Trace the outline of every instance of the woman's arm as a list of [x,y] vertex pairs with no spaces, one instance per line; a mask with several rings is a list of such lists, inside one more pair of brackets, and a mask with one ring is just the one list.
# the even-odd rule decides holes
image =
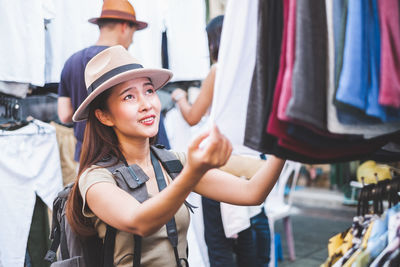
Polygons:
[[[126,192],[122,190],[112,183],[102,182],[94,184],[87,190],[86,197],[87,204],[93,213],[103,221],[112,226],[120,230],[144,236],[150,235],[168,222],[181,206],[188,195],[192,191],[199,180],[209,169],[223,166],[227,161],[230,155],[232,149],[228,140],[220,134],[216,128],[213,128],[210,134],[206,133],[196,138],[188,148],[187,163],[179,176],[168,186],[161,192],[141,204]],[[209,140],[204,148],[199,148],[200,143],[209,135]]]
[[197,174],[192,172],[186,168],[181,173],[170,186],[168,186],[161,192],[141,204],[134,198],[116,185],[108,182],[100,182],[93,185],[87,190],[86,197],[87,204],[92,212],[101,220],[119,230],[143,236],[147,236],[157,231],[161,226],[166,224],[178,210],[193,187],[193,181],[197,180],[201,174]]
[[271,155],[267,159],[253,176],[249,180],[241,179],[236,176],[218,169],[212,169],[207,172],[195,187],[195,192],[217,201],[238,205],[257,205],[262,203],[270,192],[278,179],[284,164],[285,160],[276,157]]
[[216,65],[213,65],[210,70],[207,76],[202,83],[199,94],[192,106],[188,101],[186,96],[186,92],[181,89],[175,89],[171,96],[173,100],[177,103],[179,107],[183,117],[188,124],[192,126],[197,124],[206,113],[212,102],[214,85],[216,68]]

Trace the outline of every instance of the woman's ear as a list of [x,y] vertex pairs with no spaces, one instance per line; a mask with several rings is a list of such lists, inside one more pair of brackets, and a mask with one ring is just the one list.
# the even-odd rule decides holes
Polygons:
[[99,109],[96,109],[95,111],[95,115],[98,120],[103,124],[110,127],[114,126],[114,124],[110,118],[108,113],[103,111]]

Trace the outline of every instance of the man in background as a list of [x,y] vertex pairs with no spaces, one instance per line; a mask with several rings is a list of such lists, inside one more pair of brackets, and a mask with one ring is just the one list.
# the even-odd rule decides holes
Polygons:
[[[100,32],[99,38],[95,44],[73,54],[66,62],[61,74],[61,78],[58,90],[58,114],[59,118],[62,123],[71,123],[73,114],[78,107],[84,100],[87,96],[87,92],[84,77],[84,73],[86,65],[94,56],[109,46],[120,45],[128,49],[132,42],[133,36],[136,31],[141,30],[147,27],[147,23],[136,20],[135,10],[128,0],[104,0],[100,17],[89,19],[89,22],[98,25]],[[74,158],[77,163],[79,161],[86,123],[84,122],[74,122],[73,126],[76,139],[75,153]]]

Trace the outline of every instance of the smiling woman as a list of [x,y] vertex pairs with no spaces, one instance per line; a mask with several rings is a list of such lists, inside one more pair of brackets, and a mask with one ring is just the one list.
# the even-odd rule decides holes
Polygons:
[[100,109],[95,110],[95,114],[101,123],[110,127],[113,127],[118,138],[128,138],[133,140],[138,139],[149,138],[154,136],[158,133],[159,118],[161,107],[160,101],[152,83],[149,78],[137,78],[119,84],[113,87],[107,101],[108,110],[104,111]]
[[[193,191],[212,199],[238,205],[255,205],[263,202],[279,176],[284,160],[271,156],[249,181],[217,169],[228,162],[232,149],[230,142],[223,136],[215,126],[208,132],[197,137],[190,145],[186,154],[157,149],[150,145],[151,139],[157,135],[161,104],[155,92],[170,80],[172,74],[169,70],[144,68],[121,46],[114,46],[104,50],[93,58],[87,65],[85,72],[85,79],[89,95],[73,115],[74,121],[87,120],[77,183],[73,187],[67,202],[66,217],[74,232],[83,237],[96,236],[103,240],[107,239],[108,228],[116,229],[113,266],[132,266],[133,260],[141,262],[140,266],[180,266],[187,261],[187,251],[186,234],[189,222],[188,208],[183,205],[188,194]],[[136,190],[145,190],[145,197],[140,198],[132,193]],[[168,161],[161,160],[162,167],[155,154],[162,153]],[[206,146],[199,147],[205,138],[209,138]],[[125,177],[123,170],[128,170],[129,175]],[[171,233],[175,233],[173,239],[170,244]],[[124,179],[125,184],[121,184],[121,174]],[[170,174],[175,173],[173,182]],[[135,250],[141,247],[141,254]],[[115,166],[121,166],[127,169],[121,169]]]

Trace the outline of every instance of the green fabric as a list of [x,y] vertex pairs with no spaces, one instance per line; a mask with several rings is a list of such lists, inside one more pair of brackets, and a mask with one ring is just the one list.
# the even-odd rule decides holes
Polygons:
[[210,13],[209,4],[209,0],[205,0],[206,14],[206,23],[207,25],[210,20]]
[[36,195],[36,201],[32,218],[31,226],[27,244],[29,256],[30,256],[32,267],[48,267],[51,265],[45,262],[43,258],[46,254],[50,246],[49,234],[50,232],[47,207],[45,203]]
[[341,15],[339,38],[337,50],[337,57],[335,61],[335,96],[337,91],[339,83],[339,80],[343,64],[343,59],[344,47],[346,30],[347,16],[347,14],[348,0],[345,0],[343,5],[343,9]]

